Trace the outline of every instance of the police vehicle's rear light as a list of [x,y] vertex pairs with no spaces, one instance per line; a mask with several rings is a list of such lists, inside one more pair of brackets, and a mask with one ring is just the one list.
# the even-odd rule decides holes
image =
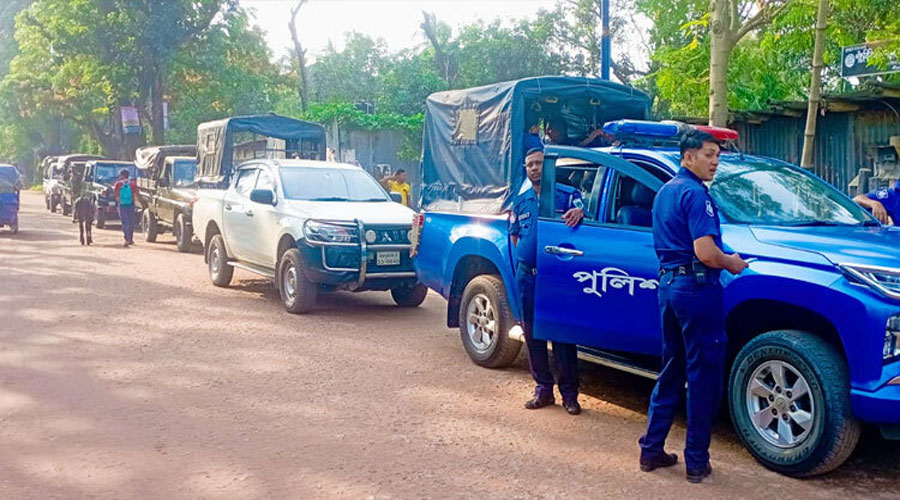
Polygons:
[[721,127],[706,126],[700,125],[693,126],[698,130],[709,133],[714,137],[720,140],[737,140],[739,136],[737,132],[734,130]]

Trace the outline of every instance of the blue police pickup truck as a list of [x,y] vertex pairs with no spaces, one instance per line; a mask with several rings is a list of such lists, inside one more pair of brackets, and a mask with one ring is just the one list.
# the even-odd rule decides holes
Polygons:
[[[531,124],[561,116],[569,123],[567,141],[572,144],[603,120],[607,147],[546,146],[541,190],[552,194],[559,183],[581,190],[585,203],[585,221],[574,230],[567,227],[553,207],[553,196],[540,196],[534,336],[577,344],[580,358],[653,378],[660,367],[661,341],[657,295],[658,261],[653,248],[650,213],[656,191],[677,172],[681,160],[675,144],[686,125],[643,121],[648,98],[632,89],[607,82],[581,78],[543,77],[473,89],[433,94],[427,102],[423,164],[413,186],[423,209],[413,226],[418,280],[448,299],[447,325],[459,328],[462,344],[474,363],[491,368],[507,367],[518,355],[521,341],[507,209],[523,180],[522,157]],[[766,467],[791,476],[819,475],[840,466],[854,450],[863,423],[878,426],[887,439],[900,437],[900,229],[883,226],[841,192],[809,172],[778,160],[724,151],[710,193],[719,205],[725,251],[738,252],[750,265],[738,276],[722,272],[729,344],[726,403],[738,435],[754,457]],[[720,138],[736,138],[734,131],[719,129]]]

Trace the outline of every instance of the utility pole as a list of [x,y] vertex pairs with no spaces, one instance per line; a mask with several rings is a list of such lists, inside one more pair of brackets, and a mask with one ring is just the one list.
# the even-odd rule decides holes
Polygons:
[[819,105],[821,98],[821,75],[823,64],[823,59],[825,36],[829,6],[828,0],[819,0],[817,18],[815,28],[815,38],[811,80],[809,90],[808,109],[801,160],[801,168],[813,168],[815,134]]
[[602,29],[601,30],[601,79],[606,80],[610,80],[611,52],[611,43],[609,25],[609,5],[611,0],[598,0],[600,4]]

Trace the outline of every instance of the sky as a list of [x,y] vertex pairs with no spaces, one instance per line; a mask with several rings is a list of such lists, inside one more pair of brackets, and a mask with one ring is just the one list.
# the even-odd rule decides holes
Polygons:
[[[343,33],[355,30],[375,38],[383,38],[391,51],[418,46],[426,42],[419,27],[423,19],[422,10],[434,13],[440,22],[444,22],[455,28],[481,19],[487,21],[497,19],[510,20],[533,16],[541,8],[551,9],[557,3],[553,0],[309,0],[300,12],[298,18],[298,28],[300,39],[312,60],[327,47],[330,39],[338,50],[343,49]],[[239,0],[242,6],[255,10],[254,16],[258,24],[267,34],[267,39],[276,56],[284,56],[292,45],[288,23],[290,19],[290,10],[297,0]]]

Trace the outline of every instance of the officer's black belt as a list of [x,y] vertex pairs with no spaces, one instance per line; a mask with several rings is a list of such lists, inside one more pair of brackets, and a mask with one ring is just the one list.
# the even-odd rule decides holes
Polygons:
[[688,276],[694,274],[693,270],[688,266],[677,266],[675,267],[665,268],[661,268],[659,271],[658,277],[662,278],[661,277],[668,273],[672,273],[676,276]]

